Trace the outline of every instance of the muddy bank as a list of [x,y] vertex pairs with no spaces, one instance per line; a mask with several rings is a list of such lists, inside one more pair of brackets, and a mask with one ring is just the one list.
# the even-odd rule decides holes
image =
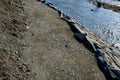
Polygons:
[[22,2],[19,0],[0,0],[0,7],[1,5],[0,10],[0,80],[28,80],[29,78],[28,76],[30,75],[30,71],[29,67],[22,59],[21,53],[22,51],[22,47],[25,46],[21,41],[24,37],[24,31],[26,31],[26,17],[24,13],[24,8],[23,10]]
[[114,1],[111,0],[107,2],[99,0],[89,0],[99,8],[102,7],[108,9],[118,12],[120,11],[119,1],[118,0],[118,5],[116,1],[116,4],[113,4],[112,5],[112,1],[114,3]]

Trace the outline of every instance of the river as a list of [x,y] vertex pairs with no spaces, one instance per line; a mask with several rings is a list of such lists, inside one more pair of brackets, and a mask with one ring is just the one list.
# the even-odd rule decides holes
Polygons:
[[[102,39],[112,44],[114,43],[115,44],[119,43],[120,45],[120,13],[112,11],[113,10],[107,9],[100,7],[99,8],[87,0],[46,0],[46,1],[51,3],[55,5],[60,10],[72,17],[74,18],[81,24],[87,28],[95,34],[99,36]],[[114,3],[116,5],[120,5],[120,3],[117,4],[117,2],[120,2],[115,0],[107,0],[113,3],[112,4]]]

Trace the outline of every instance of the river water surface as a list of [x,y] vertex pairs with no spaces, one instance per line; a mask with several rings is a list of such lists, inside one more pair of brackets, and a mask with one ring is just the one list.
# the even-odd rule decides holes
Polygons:
[[[57,8],[70,16],[74,18],[81,24],[97,35],[103,39],[104,40],[112,44],[113,43],[120,43],[120,13],[112,11],[112,10],[105,9],[101,7],[99,8],[91,3],[87,0],[48,0],[46,1],[52,3],[57,7],[59,7]],[[118,5],[120,4],[120,3],[115,3]],[[111,1],[113,0],[109,0],[107,1]],[[114,3],[117,1],[113,2],[115,1],[112,2]]]

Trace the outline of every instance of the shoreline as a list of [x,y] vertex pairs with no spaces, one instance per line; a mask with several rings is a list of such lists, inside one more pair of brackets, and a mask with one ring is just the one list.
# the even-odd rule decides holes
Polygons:
[[[98,43],[102,44],[101,47],[106,47],[104,46],[108,47],[112,48],[111,47],[116,49],[116,50],[120,51],[120,44],[118,43],[114,44],[110,44],[110,43],[102,39],[97,35],[95,34],[87,28],[86,27],[82,25],[78,22],[72,17],[67,14],[64,15],[70,16],[68,17],[72,18],[73,21],[84,31],[88,33],[90,38],[93,38],[94,41],[98,41]],[[47,3],[47,5],[45,2],[41,4],[44,4],[53,9],[59,12],[57,13],[60,15],[62,12],[64,14],[64,13],[65,12],[61,11],[51,3]],[[118,46],[117,47],[117,45],[118,45]]]
[[[108,68],[108,70],[113,70],[110,68],[113,67],[116,71],[117,69],[119,73],[120,69],[120,64],[119,59],[120,61],[119,54],[120,56],[119,51],[117,51],[114,47],[116,46],[112,46],[108,45],[110,43],[105,42],[99,38],[97,38],[99,37],[95,35],[83,26],[82,25],[77,22],[75,21],[77,20],[72,20],[74,19],[68,16],[69,15],[63,14],[65,13],[57,9],[57,7],[56,7],[51,3],[47,3],[45,2],[44,4],[53,9],[57,11],[58,11],[58,12],[60,16],[60,18],[61,18],[69,24],[70,24],[69,26],[75,27],[74,30],[75,28],[75,32],[76,30],[78,34],[80,31],[80,35],[77,35],[80,36],[80,37],[80,39],[79,37],[77,38],[79,38],[81,42],[82,37],[81,39],[81,36],[82,36],[83,37],[82,35],[87,32],[88,36],[87,40],[88,42],[87,45],[93,47],[94,49],[94,45],[93,43],[97,44],[101,49],[104,53],[105,57],[105,61],[104,58],[104,56],[101,56],[103,59],[103,62],[107,62],[105,63],[111,67],[106,67],[108,66],[105,67]],[[98,65],[100,64],[100,66],[99,66],[101,70],[101,65],[102,67],[102,72],[103,72],[106,77],[107,79],[111,80],[113,78],[113,79],[115,78],[119,80],[119,76],[115,77],[115,76],[113,77],[113,74],[112,74],[109,72],[108,71],[106,75],[106,71],[105,69],[104,71],[105,65],[103,65],[101,63],[102,62],[101,60],[100,62]],[[82,26],[81,28],[80,26],[78,30],[77,25],[77,24]],[[99,59],[100,56],[97,56],[97,58],[99,62]],[[110,74],[111,76],[106,76],[107,75]],[[99,54],[100,53],[95,53],[101,55],[101,53]],[[112,65],[110,64],[108,63],[112,63]],[[88,45],[89,42],[90,45]],[[117,74],[117,72],[114,73]],[[86,40],[85,43],[86,45]],[[112,60],[109,59],[111,58]],[[62,15],[64,16],[61,16]],[[85,29],[82,29],[83,28]],[[93,37],[94,36],[96,37]],[[93,51],[94,53],[94,50]]]
[[[102,42],[102,40],[83,26],[75,21],[76,20],[60,11],[57,11],[57,9],[54,5],[50,4],[49,3],[50,7],[47,5],[36,2],[38,1],[32,0],[2,0],[0,1],[1,9],[0,13],[1,15],[1,19],[0,40],[1,44],[0,49],[1,54],[0,57],[0,80],[18,80],[16,79],[25,80],[106,80],[105,76],[104,75],[101,71],[100,69],[107,68],[105,64],[103,68],[97,68],[99,63],[99,67],[102,67],[99,62],[102,58],[106,65],[105,57],[107,61],[107,62],[111,64],[114,69],[111,69],[115,72],[116,68],[119,69],[119,59],[115,56],[117,56],[117,51],[115,55],[115,51],[111,52],[111,49],[105,45],[107,43]],[[107,53],[103,56],[102,50]],[[109,60],[110,57],[110,62]],[[117,65],[116,67],[114,66]]]
[[[91,2],[86,2],[91,5],[87,7],[93,6],[95,7],[89,8],[83,8],[83,11],[82,10],[80,7],[80,11],[84,12],[84,13],[78,14],[80,13],[79,10],[75,12],[75,11],[77,8],[77,6],[75,10],[72,8],[71,7],[67,9],[64,5],[63,6],[61,1],[60,0],[61,6],[61,8],[59,4],[58,7],[56,4],[58,3],[54,3],[59,9],[59,10],[63,11],[68,14],[69,14],[70,18],[72,16],[73,19],[73,15],[75,19],[76,17],[76,21],[79,21],[77,22],[83,25],[87,28],[93,33],[97,35],[101,39],[105,42],[109,44],[110,46],[114,46],[116,49],[120,51],[119,35],[119,23],[118,24],[117,20],[119,21],[119,13],[116,12],[108,9],[102,8],[104,7],[97,8],[97,6],[96,6]],[[72,11],[69,12],[70,9],[73,9],[73,14]],[[66,3],[63,1],[66,5],[68,8],[69,6],[67,6],[67,2]],[[50,1],[48,0],[48,1],[52,3],[51,0]],[[97,16],[92,16],[95,15]],[[87,18],[88,16],[88,20]],[[85,15],[84,14],[85,12]],[[101,16],[102,15],[104,16]],[[115,23],[117,24],[114,24]]]

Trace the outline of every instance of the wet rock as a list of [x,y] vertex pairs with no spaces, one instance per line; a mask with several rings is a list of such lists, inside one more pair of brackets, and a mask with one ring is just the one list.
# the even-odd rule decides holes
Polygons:
[[120,44],[118,43],[117,43],[113,45],[114,47],[120,50]]

